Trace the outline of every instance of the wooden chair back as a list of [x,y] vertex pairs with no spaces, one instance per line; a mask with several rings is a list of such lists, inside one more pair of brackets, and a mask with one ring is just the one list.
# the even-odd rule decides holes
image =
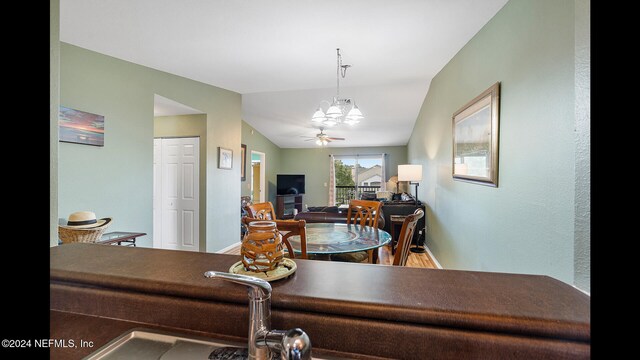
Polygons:
[[382,203],[378,201],[362,200],[354,200],[350,200],[347,216],[347,224],[353,223],[363,226],[369,226],[377,228],[379,220],[379,215]]
[[263,203],[259,203],[249,204],[244,207],[248,214],[248,217],[261,220],[276,220],[275,211],[271,202],[265,202]]
[[[282,239],[287,249],[290,258],[296,258],[296,255],[288,239],[292,236],[296,235],[300,236],[301,252],[298,256],[298,258],[307,259],[306,226],[306,220],[270,220],[276,222],[276,227],[282,234]],[[250,222],[259,221],[263,219],[260,219],[246,216],[242,218],[242,222],[246,227]]]
[[424,216],[424,211],[421,209],[416,209],[414,214],[408,215],[404,221],[401,230],[398,242],[396,253],[393,260],[393,266],[405,266],[408,258],[410,245],[412,242],[413,237],[418,220]]

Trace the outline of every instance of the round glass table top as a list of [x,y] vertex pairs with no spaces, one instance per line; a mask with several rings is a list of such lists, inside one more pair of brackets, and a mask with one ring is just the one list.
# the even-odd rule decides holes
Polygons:
[[[388,244],[391,240],[391,235],[387,232],[381,229],[377,229],[367,226],[363,226],[352,224],[330,223],[308,223],[306,226],[307,254],[331,254],[355,252],[377,248]],[[289,241],[294,250],[298,253],[300,252],[300,236],[295,236],[289,237]]]

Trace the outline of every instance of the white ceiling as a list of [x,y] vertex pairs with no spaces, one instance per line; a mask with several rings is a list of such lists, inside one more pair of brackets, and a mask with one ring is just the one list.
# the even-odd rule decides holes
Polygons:
[[170,116],[183,115],[200,114],[204,114],[204,112],[175,101],[159,95],[154,94],[154,116]]
[[344,63],[353,65],[340,84],[346,88],[340,93],[354,98],[366,117],[355,129],[329,129],[327,134],[347,138],[334,146],[406,145],[432,78],[508,0],[325,0],[321,1],[301,0],[234,0],[61,0],[61,41],[153,68],[238,92],[243,94],[242,116],[244,120],[281,147],[311,147],[314,142],[304,142],[300,135],[313,135],[318,132],[308,121],[322,99],[331,99],[335,92],[336,47],[340,47]]

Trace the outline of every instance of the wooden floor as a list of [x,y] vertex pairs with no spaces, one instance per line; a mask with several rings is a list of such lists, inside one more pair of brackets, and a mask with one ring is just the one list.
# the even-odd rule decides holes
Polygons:
[[[423,253],[414,253],[410,252],[407,260],[406,267],[428,268],[436,269],[437,267],[427,252]],[[393,261],[393,256],[391,253],[389,246],[383,246],[379,254],[379,258],[378,263],[385,265],[391,265]]]
[[[410,253],[407,262],[406,267],[426,268],[431,268],[436,269],[437,267],[434,262],[431,258],[428,253]],[[384,246],[381,251],[378,263],[384,265],[391,265],[393,260],[393,255],[391,255],[390,248],[389,246]],[[223,253],[234,255],[240,255],[240,243],[238,243],[238,246],[231,249]]]

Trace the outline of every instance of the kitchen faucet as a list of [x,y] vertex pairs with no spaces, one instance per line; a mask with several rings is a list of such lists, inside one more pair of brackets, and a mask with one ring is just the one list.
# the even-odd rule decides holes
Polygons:
[[203,274],[208,278],[217,278],[248,286],[249,309],[248,359],[253,360],[270,360],[272,350],[280,354],[280,358],[284,360],[300,360],[311,359],[311,343],[307,334],[301,328],[295,328],[288,330],[271,330],[271,316],[270,301],[272,289],[268,282],[258,278],[242,275],[231,274],[223,272],[208,271]]

